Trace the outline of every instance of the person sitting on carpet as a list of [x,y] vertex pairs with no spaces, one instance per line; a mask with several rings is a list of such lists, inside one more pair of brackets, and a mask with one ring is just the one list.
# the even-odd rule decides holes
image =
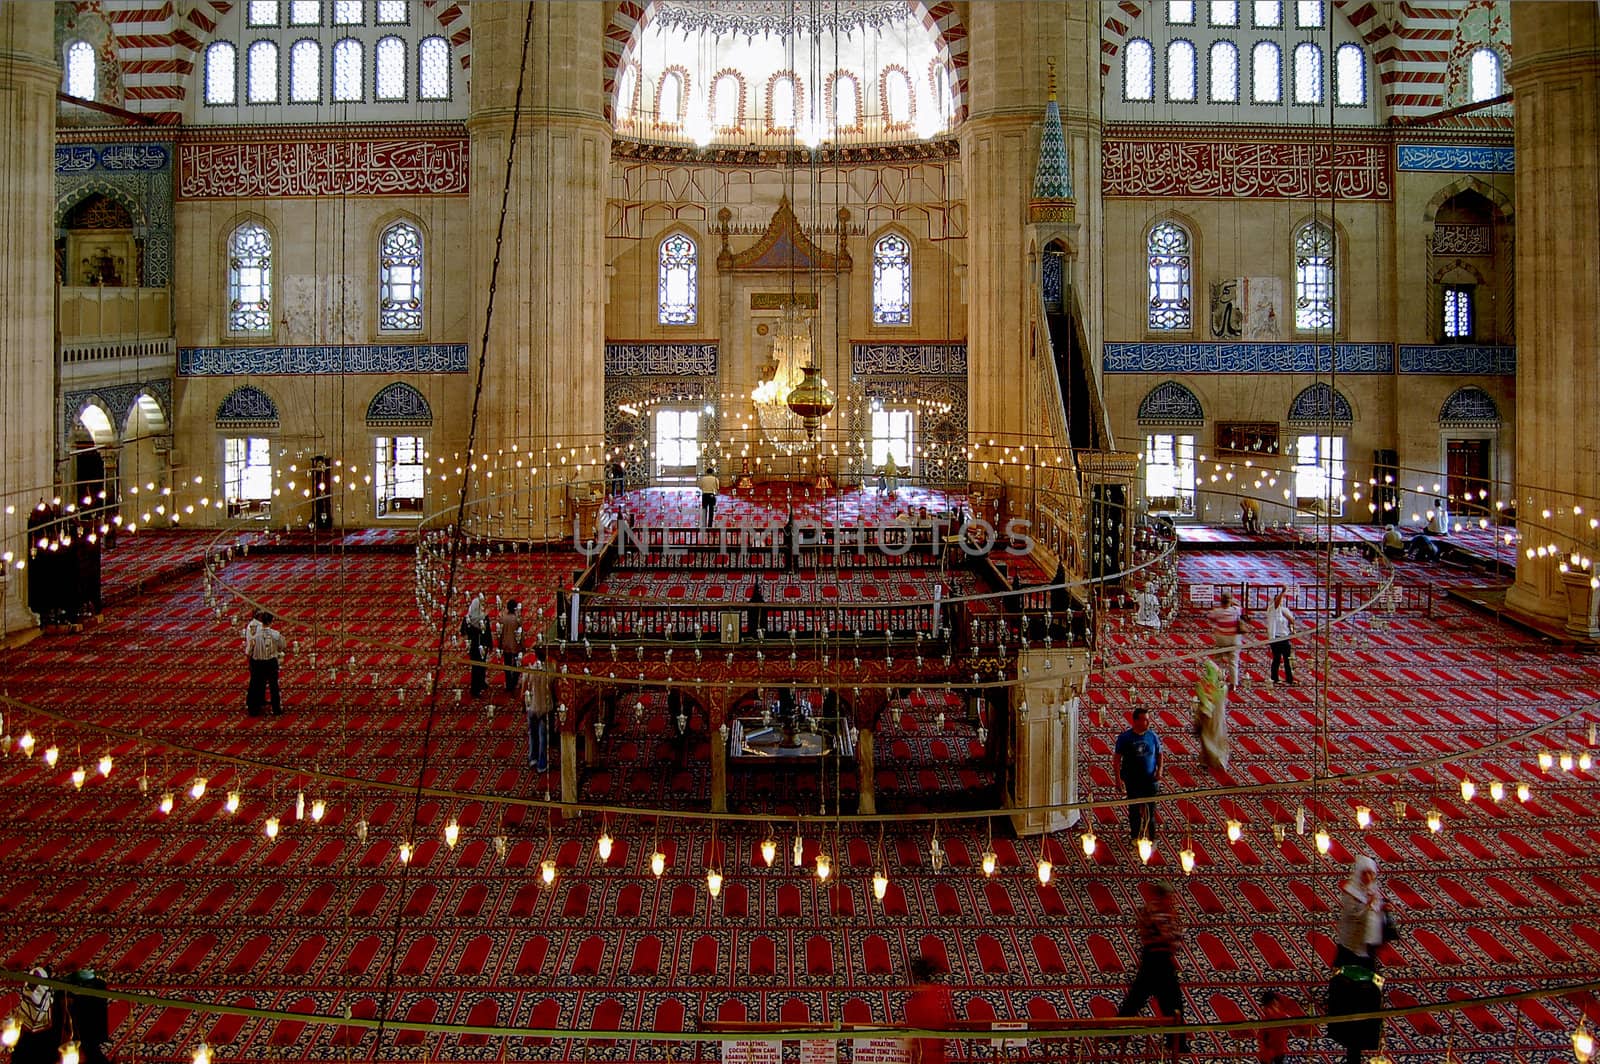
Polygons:
[[1407,543],[1404,553],[1407,558],[1413,561],[1438,561],[1442,556],[1442,552],[1437,541],[1426,532],[1420,532]]
[[1146,584],[1134,596],[1136,607],[1135,624],[1145,627],[1159,630],[1162,623],[1160,608],[1160,601],[1150,584]]
[[1385,556],[1391,559],[1401,558],[1405,552],[1405,541],[1397,526],[1389,524],[1384,533],[1382,543],[1382,549]]

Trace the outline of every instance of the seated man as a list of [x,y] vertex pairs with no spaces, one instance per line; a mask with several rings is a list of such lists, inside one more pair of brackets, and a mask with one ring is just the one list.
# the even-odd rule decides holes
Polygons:
[[1260,512],[1258,500],[1246,497],[1240,500],[1241,521],[1244,532],[1253,534],[1260,532]]
[[1391,525],[1385,529],[1382,544],[1382,549],[1385,556],[1393,559],[1403,557],[1405,550],[1404,540],[1397,526]]

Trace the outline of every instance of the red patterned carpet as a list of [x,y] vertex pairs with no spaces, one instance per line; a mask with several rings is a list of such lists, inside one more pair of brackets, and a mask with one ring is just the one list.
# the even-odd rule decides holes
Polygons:
[[[1181,880],[1188,1019],[1199,1023],[1252,1020],[1261,988],[1281,988],[1315,1011],[1327,974],[1335,895],[1351,852],[1376,855],[1407,935],[1386,953],[1389,1005],[1436,1004],[1600,977],[1600,811],[1593,770],[1540,769],[1536,754],[1584,751],[1600,687],[1597,661],[1435,595],[1427,612],[1375,607],[1296,649],[1297,686],[1267,685],[1265,648],[1247,650],[1247,686],[1231,702],[1232,766],[1220,775],[1199,766],[1186,721],[1205,586],[1240,581],[1310,584],[1371,578],[1355,556],[1184,554],[1179,613],[1169,630],[1149,634],[1113,617],[1082,740],[1091,798],[1116,798],[1109,748],[1131,704],[1150,704],[1172,760],[1158,851],[1147,868],[1128,849],[1118,808],[1093,813],[1100,847],[1086,859],[1076,830],[1045,840],[1013,838],[995,821],[996,876],[977,869],[989,825],[972,819],[939,823],[945,867],[934,869],[922,810],[964,790],[987,788],[971,724],[941,698],[909,697],[877,745],[895,814],[884,828],[827,827],[836,883],[790,866],[794,813],[853,806],[839,779],[773,796],[774,821],[711,831],[705,822],[611,816],[612,856],[596,855],[599,817],[563,818],[496,799],[544,798],[555,777],[527,769],[521,720],[505,699],[458,699],[466,670],[450,664],[432,729],[425,704],[435,636],[418,616],[410,554],[255,554],[229,563],[224,578],[279,611],[293,650],[285,669],[285,717],[245,718],[237,602],[210,608],[200,574],[181,572],[117,599],[98,624],[3,653],[8,755],[0,763],[1,963],[94,966],[113,988],[252,1010],[617,1033],[614,1040],[383,1031],[150,1004],[113,1004],[117,1060],[183,1061],[203,1038],[222,1060],[657,1060],[695,1057],[695,1048],[629,1038],[626,1032],[693,1030],[708,1020],[898,1022],[914,954],[932,954],[949,966],[958,1016],[975,1020],[1107,1016],[1131,977],[1141,885],[1160,875]],[[1600,1020],[1593,997],[1482,1006],[1390,1020],[1386,1050],[1397,1059],[1563,1060],[1580,1005]],[[624,705],[580,791],[585,800],[704,809],[706,736],[697,733],[682,768],[654,705],[637,721]],[[578,567],[570,554],[532,552],[483,559],[495,593],[550,608],[549,581]],[[1223,1033],[1197,1035],[1196,1055],[1231,1059],[1254,1047]],[[766,868],[757,843],[769,829],[779,844],[779,864]],[[706,896],[708,859],[727,876],[720,899]],[[874,901],[869,877],[880,866],[892,877],[884,902]],[[1295,1038],[1295,1053],[1332,1054],[1333,1042]],[[1184,878],[1175,855],[1187,843],[1199,866]],[[1047,887],[1034,874],[1041,853],[1056,863]],[[822,840],[810,824],[801,845],[808,863]],[[960,1054],[990,1060],[988,1043],[964,1042]],[[648,868],[656,844],[669,858],[661,879]],[[560,870],[552,887],[537,880],[546,856]],[[24,728],[38,740],[32,758],[15,749]],[[1328,856],[1312,845],[1318,826],[1332,833]],[[1431,570],[1407,565],[1401,578],[1418,585]],[[1356,804],[1371,807],[1373,827],[1356,827]],[[440,836],[452,818],[462,834],[453,849]],[[1477,781],[1477,798],[1462,802],[1461,776]],[[104,752],[116,757],[109,779],[94,766]],[[196,775],[208,778],[203,799],[187,795]],[[1240,842],[1225,838],[1227,818],[1241,822]]]

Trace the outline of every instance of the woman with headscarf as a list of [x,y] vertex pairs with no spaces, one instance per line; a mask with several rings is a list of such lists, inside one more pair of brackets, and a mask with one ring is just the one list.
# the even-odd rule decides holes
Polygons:
[[[1381,978],[1377,976],[1376,948],[1384,941],[1384,898],[1377,884],[1377,862],[1369,856],[1360,854],[1353,862],[1339,896],[1339,914],[1334,974],[1329,987],[1327,1014],[1331,1017],[1345,1014],[1374,1012],[1382,1008]],[[1327,1035],[1346,1048],[1345,1064],[1360,1064],[1362,1050],[1380,1047],[1382,1027],[1381,1018],[1329,1022]]]
[[1221,668],[1209,657],[1201,662],[1195,689],[1195,711],[1194,730],[1201,743],[1200,759],[1207,767],[1226,770],[1229,762],[1229,741],[1227,723],[1227,688]]

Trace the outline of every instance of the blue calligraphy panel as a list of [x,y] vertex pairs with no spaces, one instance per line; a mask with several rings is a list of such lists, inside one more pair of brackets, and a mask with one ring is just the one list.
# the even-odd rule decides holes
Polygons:
[[1508,147],[1457,145],[1430,145],[1402,144],[1397,146],[1397,168],[1401,171],[1514,173],[1514,148]]
[[605,345],[605,374],[612,377],[655,376],[713,376],[717,373],[718,355],[718,343],[609,343]]
[[1394,346],[1382,343],[1343,344],[1283,343],[1166,343],[1107,342],[1103,350],[1103,370],[1108,373],[1167,373],[1190,374],[1213,373],[1343,373],[1386,374],[1394,372]]
[[1501,375],[1514,376],[1516,372],[1516,347],[1508,345],[1399,345],[1399,372],[1404,373],[1475,375]]
[[466,373],[467,367],[467,344],[375,344],[371,345],[325,345],[321,346],[180,348],[178,352],[178,377],[194,377],[247,375],[313,375],[378,373],[385,374],[415,373],[420,374]]
[[967,371],[967,345],[963,343],[857,343],[852,345],[852,374],[857,375],[908,375],[965,376]]

